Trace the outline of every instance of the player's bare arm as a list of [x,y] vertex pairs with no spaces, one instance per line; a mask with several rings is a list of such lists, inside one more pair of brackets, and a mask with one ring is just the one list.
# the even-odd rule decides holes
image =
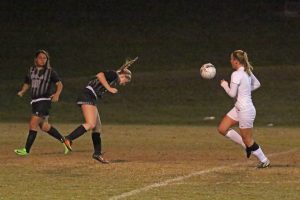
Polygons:
[[58,102],[59,98],[63,88],[63,85],[61,81],[58,81],[56,84],[56,91],[55,93],[51,95],[51,101],[54,102]]
[[96,76],[102,85],[110,92],[114,94],[118,92],[118,91],[117,89],[110,86],[107,81],[103,72],[101,72],[96,75]]
[[23,96],[30,87],[30,85],[26,83],[24,83],[21,90],[17,93],[18,96],[23,97]]

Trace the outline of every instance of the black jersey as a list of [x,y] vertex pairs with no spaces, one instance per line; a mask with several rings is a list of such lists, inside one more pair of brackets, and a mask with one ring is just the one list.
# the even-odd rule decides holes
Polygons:
[[50,95],[51,97],[53,91],[52,91],[54,84],[60,81],[60,78],[59,78],[57,73],[51,68],[47,68],[39,70],[35,67],[31,67],[28,73],[25,78],[25,83],[31,85],[31,98],[32,100],[36,100],[42,98],[50,98]]
[[[92,89],[94,94],[95,95],[100,98],[102,98],[103,94],[108,91],[106,89],[102,84],[101,84],[97,77],[93,77],[89,82],[87,86],[88,89]],[[118,79],[118,75],[116,71],[106,71],[104,72],[103,72],[107,81],[109,85],[113,85],[117,83]]]

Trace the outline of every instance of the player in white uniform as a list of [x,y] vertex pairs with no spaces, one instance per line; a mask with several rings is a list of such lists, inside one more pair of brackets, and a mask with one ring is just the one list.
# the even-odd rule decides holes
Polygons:
[[[227,137],[233,141],[239,144],[246,150],[247,156],[249,158],[251,154],[255,155],[259,160],[258,168],[265,168],[270,166],[270,161],[265,155],[260,147],[254,140],[252,135],[253,123],[255,119],[256,114],[256,110],[253,104],[251,96],[251,92],[255,90],[260,87],[260,83],[257,79],[252,72],[253,67],[249,64],[247,53],[241,50],[235,50],[231,55],[231,60],[230,60],[232,67],[235,71],[232,73],[231,78],[230,87],[227,81],[221,79],[221,85],[229,96],[236,99],[236,102],[233,108],[227,114],[223,119],[220,124],[218,128],[219,133]],[[239,125],[240,134],[231,128],[233,126],[237,124]]]

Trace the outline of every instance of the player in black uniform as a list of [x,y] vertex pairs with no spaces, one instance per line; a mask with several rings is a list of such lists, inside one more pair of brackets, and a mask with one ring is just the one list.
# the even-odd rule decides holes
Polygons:
[[[26,143],[25,148],[15,149],[16,154],[24,156],[29,154],[32,145],[36,137],[38,127],[44,131],[64,144],[64,142],[64,138],[53,126],[48,123],[49,111],[51,106],[51,102],[57,102],[62,91],[63,85],[59,78],[57,73],[51,68],[50,63],[49,55],[45,50],[40,50],[36,52],[34,60],[34,66],[30,68],[27,75],[26,75],[24,83],[21,90],[18,92],[18,96],[22,97],[27,90],[31,88],[31,96],[32,114],[31,119],[29,125],[29,132]],[[65,154],[69,152],[65,145]],[[56,86],[56,91],[54,92],[52,91],[54,86]]]
[[100,135],[102,127],[100,118],[98,110],[96,106],[97,99],[101,99],[106,91],[110,91],[109,92],[114,94],[119,91],[113,86],[120,85],[125,85],[131,81],[131,72],[127,69],[120,71],[107,71],[98,73],[93,79],[89,81],[88,85],[82,91],[77,100],[77,104],[81,107],[82,112],[85,119],[85,123],[76,128],[72,133],[65,137],[65,145],[71,150],[72,150],[71,146],[73,141],[82,135],[87,131],[92,130],[92,139],[94,148],[94,152],[92,157],[96,160],[102,163],[109,163],[103,156],[101,150],[101,139]]

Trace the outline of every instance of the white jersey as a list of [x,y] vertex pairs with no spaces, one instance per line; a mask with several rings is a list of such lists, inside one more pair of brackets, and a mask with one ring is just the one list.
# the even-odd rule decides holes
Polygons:
[[260,87],[260,83],[252,73],[249,77],[243,66],[241,66],[238,70],[232,73],[230,87],[229,87],[227,82],[222,82],[221,85],[229,96],[236,99],[235,107],[226,114],[232,119],[239,122],[239,128],[252,128],[255,118],[256,114],[256,110],[252,102],[251,92],[256,89]]
[[224,88],[228,95],[236,99],[235,107],[240,110],[244,110],[250,107],[253,107],[251,92],[259,87],[260,87],[260,83],[255,76],[251,73],[250,77],[245,70],[245,69],[242,65],[239,69],[232,73],[231,78],[230,89],[228,86],[224,87]]

